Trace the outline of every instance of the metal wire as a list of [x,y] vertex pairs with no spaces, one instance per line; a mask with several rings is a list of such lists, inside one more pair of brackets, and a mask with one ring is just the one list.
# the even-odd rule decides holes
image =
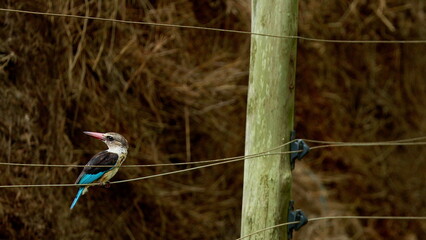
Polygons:
[[12,9],[4,8],[0,8],[0,11],[5,12],[12,12],[17,13],[38,15],[58,17],[64,17],[81,19],[85,19],[110,22],[126,24],[147,25],[165,27],[172,27],[186,29],[192,29],[212,31],[232,33],[268,37],[290,39],[297,39],[301,40],[318,42],[331,43],[361,44],[419,44],[426,43],[426,40],[349,40],[327,39],[323,39],[300,36],[283,36],[271,34],[258,33],[247,31],[235,30],[223,29],[206,27],[172,24],[158,23],[139,21],[122,20],[118,19],[113,19],[98,17],[76,15],[59,13],[52,13],[33,11]]
[[[292,151],[273,153],[269,153],[269,151],[277,150],[278,149],[293,142],[294,140],[288,142],[277,147],[272,148],[272,149],[261,153],[244,156],[229,158],[220,159],[212,160],[207,160],[214,163],[209,164],[180,170],[173,171],[141,177],[129,179],[110,182],[110,184],[114,184],[128,182],[143,180],[163,176],[181,173],[199,169],[209,167],[235,162],[241,161],[247,159],[255,158],[270,155],[278,155],[287,154],[295,152],[300,152],[298,151]],[[58,187],[81,186],[100,186],[105,185],[100,183],[93,183],[89,184],[33,184],[11,185],[0,185],[0,188],[19,188],[40,187]]]
[[[249,155],[232,157],[216,159],[208,160],[197,161],[178,163],[168,163],[152,164],[130,165],[123,165],[119,168],[140,167],[154,167],[175,166],[201,164],[217,162],[232,160],[237,159],[249,159],[251,158],[272,155],[281,155],[287,153],[296,153],[301,151],[289,151],[284,153],[282,152],[272,152],[290,144],[296,140],[292,140],[288,142],[263,152]],[[53,164],[31,163],[22,163],[4,162],[0,162],[0,165],[7,166],[20,166],[25,167],[23,166],[34,167],[86,167],[91,166],[111,168],[111,165],[84,165],[62,164]]]
[[[121,183],[136,181],[144,180],[157,177],[169,175],[186,172],[195,170],[203,168],[215,166],[230,163],[236,162],[247,159],[264,156],[262,155],[258,155],[254,156],[248,157],[243,157],[225,161],[219,162],[214,163],[201,166],[194,167],[180,170],[173,171],[157,174],[147,176],[128,179],[110,182],[110,184],[114,184]],[[58,187],[81,186],[102,186],[105,184],[97,183],[94,183],[90,184],[36,184],[14,185],[0,185],[0,188],[19,188],[40,187]],[[292,152],[290,151],[286,152],[278,153],[280,154],[287,154]]]
[[[186,163],[181,164],[190,164],[209,163],[211,164],[184,169],[146,176],[111,182],[110,184],[122,183],[127,182],[143,180],[151,178],[175,174],[199,169],[209,167],[250,159],[270,155],[280,155],[293,153],[301,151],[272,152],[279,149],[294,142],[296,140],[293,140],[260,153],[244,156],[240,156],[228,158],[217,159]],[[421,137],[383,142],[372,142],[366,143],[358,142],[335,142],[327,141],[325,145],[311,147],[311,149],[315,149],[331,147],[362,146],[389,146],[412,145],[425,145],[426,142],[408,142],[411,141],[418,141],[426,138],[426,137]],[[77,186],[87,186],[102,185],[98,183],[93,184],[37,184],[15,185],[0,185],[0,188],[36,187],[54,187]],[[50,166],[55,167],[59,166],[61,167],[65,166],[69,167],[73,165],[62,165],[38,164],[20,164],[17,166]],[[325,141],[311,140],[305,140],[307,141],[320,143]],[[0,163],[2,165],[13,165],[17,163]],[[129,165],[135,167],[147,166],[148,165]],[[86,166],[84,165],[75,165],[73,166]],[[107,167],[112,167],[107,165],[101,165]],[[149,166],[156,166],[155,164]],[[161,166],[165,166],[162,163]]]
[[[322,220],[346,219],[372,219],[393,220],[426,220],[426,216],[326,216],[324,217],[320,217],[308,219],[308,223],[310,222]],[[290,222],[278,224],[276,225],[261,229],[241,237],[235,240],[241,240],[260,233],[273,229],[293,224],[299,223],[299,221],[294,221],[296,222]]]
[[[426,142],[415,142],[417,141],[426,139],[426,135],[421,137],[412,138],[404,139],[387,141],[373,142],[345,142],[323,141],[318,140],[304,139],[304,141],[313,143],[324,144],[317,146],[312,146],[311,149],[315,149],[333,147],[354,147],[377,146],[393,146],[416,145],[426,145]],[[259,153],[250,155],[216,159],[189,162],[177,163],[144,164],[128,165],[123,165],[119,168],[149,167],[155,167],[176,166],[211,163],[218,162],[226,161],[236,159],[247,159],[255,157],[271,155],[279,155],[287,153],[293,153],[301,151],[276,152],[272,152],[289,144],[295,141],[293,140],[286,143],[270,149],[266,151]],[[86,167],[89,165],[61,164],[54,164],[32,163],[24,163],[4,162],[0,162],[0,166],[15,166],[42,167]],[[110,168],[112,165],[96,165],[96,167],[105,167]]]

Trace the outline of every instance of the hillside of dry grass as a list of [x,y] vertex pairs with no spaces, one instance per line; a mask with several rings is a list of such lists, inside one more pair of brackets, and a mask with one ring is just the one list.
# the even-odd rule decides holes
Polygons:
[[[166,27],[126,24],[71,18],[0,12],[0,147],[0,162],[64,164],[85,164],[94,153],[105,148],[103,144],[84,135],[82,131],[115,131],[125,136],[130,144],[130,154],[125,164],[177,163],[243,155],[246,93],[249,68],[250,37],[246,35]],[[239,237],[243,167],[241,162],[147,180],[113,185],[108,189],[94,187],[81,199],[73,212],[68,210],[76,191],[74,187],[0,189],[0,239],[234,239]],[[296,129],[300,138],[337,141],[371,141],[400,139],[426,135],[426,82],[426,46],[422,44],[335,44],[300,40],[298,44],[296,100]],[[302,162],[298,162],[294,174],[293,195],[297,208],[302,208],[309,217],[336,215],[371,215],[426,216],[426,204],[424,147],[418,146],[393,147],[329,148],[311,152]],[[426,39],[425,18],[425,4],[422,0],[330,1],[299,0],[299,35],[325,39]],[[38,1],[1,1],[0,7],[27,10],[241,30],[250,30],[250,2],[243,0],[220,0],[203,2],[192,0],[170,1]],[[311,222],[294,235],[296,239],[402,239],[413,240],[426,238],[425,221],[343,220]],[[73,183],[81,170],[77,168],[19,167],[0,166],[0,185],[19,184]],[[185,166],[149,168],[123,168],[113,179],[120,180],[186,168]]]

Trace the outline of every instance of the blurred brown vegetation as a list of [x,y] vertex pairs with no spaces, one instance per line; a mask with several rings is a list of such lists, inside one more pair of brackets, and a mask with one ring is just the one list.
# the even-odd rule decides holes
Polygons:
[[[95,152],[104,148],[103,144],[83,135],[82,131],[116,131],[126,136],[131,145],[127,164],[173,163],[243,155],[245,107],[249,62],[250,37],[246,35],[166,27],[126,24],[70,18],[0,12],[0,130],[1,162],[68,164],[85,164]],[[0,189],[0,239],[234,239],[239,236],[243,163],[234,163],[150,180],[112,185],[110,189],[94,187],[81,199],[73,212],[68,210],[76,191],[73,187]],[[299,40],[297,65],[296,124],[299,138],[340,141],[373,141],[425,136],[426,48],[425,44],[334,44]],[[399,147],[337,148],[313,151],[296,165],[293,188],[297,208],[302,208],[309,217],[337,215],[369,215],[426,216],[426,200],[424,147]],[[327,39],[426,39],[425,4],[422,0],[328,1],[300,0],[299,17],[299,35]],[[1,1],[0,7],[131,20],[245,30],[250,29],[250,2],[245,0],[182,1],[144,0],[112,1],[40,1]],[[426,239],[426,225],[425,221],[343,220],[311,222],[294,235],[296,239]],[[38,168],[1,166],[0,185],[21,184],[73,183],[81,168]],[[157,168],[122,168],[113,180],[125,179],[185,168],[181,167]]]

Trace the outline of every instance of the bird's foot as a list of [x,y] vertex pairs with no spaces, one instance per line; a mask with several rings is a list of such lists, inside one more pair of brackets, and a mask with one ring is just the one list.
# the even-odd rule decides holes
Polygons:
[[110,184],[111,185],[109,181],[106,182],[102,184],[104,188],[110,188]]

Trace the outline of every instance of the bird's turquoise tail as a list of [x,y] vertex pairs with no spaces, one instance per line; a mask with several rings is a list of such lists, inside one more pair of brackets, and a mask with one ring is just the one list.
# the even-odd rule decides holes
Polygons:
[[71,211],[72,210],[78,201],[82,194],[84,190],[84,187],[80,187],[77,194],[76,195],[76,196],[73,201],[70,207]]

